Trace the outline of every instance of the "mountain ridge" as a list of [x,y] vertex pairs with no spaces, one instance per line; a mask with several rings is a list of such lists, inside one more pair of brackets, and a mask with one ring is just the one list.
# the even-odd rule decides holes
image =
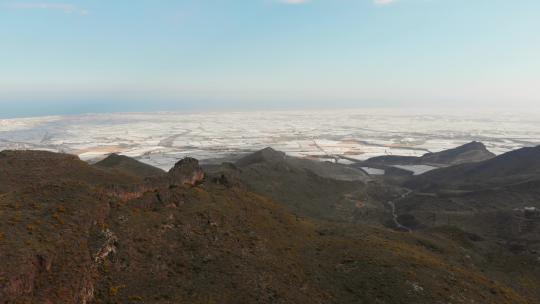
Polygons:
[[392,166],[395,165],[429,165],[442,166],[455,165],[463,163],[476,162],[486,160],[495,157],[495,154],[489,151],[483,143],[475,141],[453,148],[445,150],[439,152],[427,153],[419,157],[411,156],[395,156],[391,155],[374,157],[367,160],[363,163],[369,164],[384,165]]
[[418,176],[414,177],[405,183],[405,186],[415,189],[437,188],[444,187],[472,190],[477,188],[494,187],[527,181],[527,180],[540,178],[540,146],[523,148],[508,152],[487,160],[479,162],[462,164],[434,170]]

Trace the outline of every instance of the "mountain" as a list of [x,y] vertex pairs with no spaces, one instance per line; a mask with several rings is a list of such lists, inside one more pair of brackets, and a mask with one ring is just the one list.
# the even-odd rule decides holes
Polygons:
[[227,171],[231,174],[251,191],[265,195],[282,204],[290,211],[298,215],[321,219],[353,221],[362,219],[367,214],[371,214],[370,220],[380,220],[378,213],[383,217],[384,208],[377,195],[369,196],[370,188],[376,188],[375,184],[370,187],[366,182],[370,180],[366,173],[361,170],[338,164],[327,162],[321,162],[287,156],[282,152],[268,148],[255,152],[240,159],[234,164],[233,168],[229,167]]
[[303,170],[311,172],[321,177],[337,180],[350,181],[365,181],[369,180],[369,176],[364,171],[344,165],[328,162],[324,162],[288,156],[284,153],[269,147],[243,157],[235,162],[236,165],[240,167],[247,167],[251,165],[264,163],[271,164],[276,164],[281,163],[298,170]]
[[107,170],[96,168],[82,161],[75,156],[66,154],[55,153],[44,151],[14,151],[6,150],[0,152],[0,194],[26,187],[29,185],[35,185],[47,180],[54,180],[58,182],[74,180],[82,181],[94,185],[98,185],[113,184],[120,185],[129,184],[140,180],[135,176],[121,172],[112,173]]
[[454,148],[435,153],[430,153],[426,154],[421,157],[421,162],[428,164],[436,164],[455,165],[464,163],[477,162],[487,160],[492,158],[496,156],[486,148],[484,144],[480,142],[473,141],[464,145]]
[[163,170],[141,162],[135,159],[125,156],[112,153],[104,159],[94,164],[94,166],[99,167],[104,169],[108,169],[117,170],[129,174],[143,178],[162,175],[165,173]]
[[[202,172],[195,159],[183,159],[165,176],[142,179],[116,171],[86,165],[74,156],[37,151],[10,151],[0,153],[0,181],[4,181],[0,198],[0,300],[4,303],[300,303],[536,303],[535,288],[523,289],[520,282],[530,282],[529,271],[538,273],[533,264],[522,266],[502,277],[489,270],[489,262],[461,232],[453,230],[425,233],[398,233],[376,226],[322,221],[297,217],[269,197],[252,192],[239,181],[225,183],[227,175]],[[253,162],[245,167],[226,166],[230,171],[253,170]],[[285,166],[279,162],[275,166]]]
[[434,153],[427,153],[420,157],[404,156],[382,156],[371,158],[365,161],[365,164],[393,166],[396,165],[430,165],[439,167],[444,166],[483,161],[495,157],[495,154],[488,151],[484,144],[479,142],[474,141],[455,148]]
[[[497,265],[497,271],[509,272],[519,268],[521,263],[536,270],[540,265],[531,261],[540,261],[540,245],[539,241],[540,229],[540,146],[515,150],[485,161],[458,165],[435,170],[410,178],[404,185],[414,190],[396,204],[397,222],[411,229],[431,233],[445,227],[455,227],[469,235],[477,244],[481,244],[480,252],[493,264],[488,269],[494,270],[493,265]],[[534,275],[526,280],[533,282],[540,282],[540,275]]]
[[407,187],[415,189],[431,190],[444,188],[449,189],[467,190],[472,191],[492,187],[497,187],[536,179],[540,179],[540,146],[518,149],[481,162],[467,163],[449,167],[437,169],[415,177],[405,183]]
[[237,160],[235,164],[241,167],[245,167],[254,164],[266,162],[267,163],[272,163],[284,161],[284,163],[287,159],[285,152],[277,151],[269,147],[260,150],[252,153],[241,158]]

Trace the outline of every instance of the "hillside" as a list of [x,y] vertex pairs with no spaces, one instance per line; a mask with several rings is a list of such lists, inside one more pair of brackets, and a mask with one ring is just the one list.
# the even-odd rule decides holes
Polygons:
[[129,157],[112,153],[104,159],[94,164],[94,166],[106,169],[117,170],[129,174],[143,178],[162,175],[165,173],[163,170],[141,162]]
[[376,185],[369,186],[365,181],[369,180],[366,174],[360,170],[328,162],[323,163],[315,161],[290,157],[281,152],[266,148],[244,157],[236,162],[233,168],[229,167],[227,171],[237,179],[251,191],[270,197],[284,206],[290,211],[300,216],[306,216],[319,219],[347,221],[367,220],[380,222],[384,216],[384,207],[379,196],[384,196],[389,194],[378,194],[370,195],[370,189],[376,189]]
[[396,156],[390,155],[371,158],[365,161],[365,164],[393,166],[396,165],[421,165],[444,166],[475,162],[483,161],[495,157],[495,154],[488,151],[484,144],[479,142],[474,141],[455,148],[433,153],[427,153],[420,157],[406,156]]
[[[485,257],[489,262],[483,261],[486,272],[499,277],[507,277],[514,273],[521,273],[518,282],[528,282],[536,286],[540,281],[538,271],[540,256],[540,245],[539,241],[540,229],[540,147],[516,150],[482,162],[464,164],[438,169],[410,179],[405,185],[414,190],[397,204],[396,210],[398,222],[413,230],[430,233],[451,227],[458,229],[477,244],[477,252]],[[524,271],[521,265],[525,265],[532,271]]]
[[321,177],[326,178],[343,181],[369,181],[369,176],[364,171],[344,165],[328,162],[323,162],[289,156],[282,152],[280,152],[269,147],[245,156],[236,161],[235,164],[240,167],[248,167],[250,166],[264,163],[269,164],[276,164],[281,163],[296,170],[302,170],[311,172]]
[[106,170],[95,168],[72,155],[55,153],[43,151],[6,151],[0,151],[0,194],[3,193],[32,185],[37,185],[46,181],[54,181],[58,182],[75,180],[84,182],[94,185],[101,185],[112,184],[121,185],[128,184],[140,181],[138,177],[120,172],[112,173]]
[[299,218],[288,212],[270,198],[250,192],[242,184],[225,183],[226,175],[202,174],[193,159],[183,159],[163,178],[145,181],[135,180],[115,185],[114,180],[126,177],[81,164],[77,158],[43,152],[32,152],[37,161],[30,166],[24,164],[31,160],[29,153],[10,152],[2,155],[1,180],[8,180],[17,187],[6,187],[0,197],[0,213],[5,220],[0,222],[0,299],[5,303],[369,303],[532,303],[534,294],[484,273],[474,249],[447,233],[419,234],[404,234],[370,226],[332,223]]
[[434,170],[413,178],[404,184],[408,187],[416,189],[430,190],[444,188],[452,189],[475,190],[491,187],[503,186],[509,184],[522,182],[534,179],[540,179],[540,146],[534,147],[518,149],[481,162],[463,164]]

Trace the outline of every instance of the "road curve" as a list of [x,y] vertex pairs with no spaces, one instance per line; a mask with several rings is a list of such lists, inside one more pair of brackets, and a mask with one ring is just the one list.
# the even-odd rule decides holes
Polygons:
[[395,224],[397,229],[405,231],[410,232],[413,230],[401,224],[398,220],[398,216],[396,212],[396,203],[404,199],[413,192],[411,191],[413,190],[407,189],[405,190],[407,191],[394,201],[388,201],[387,204],[391,207],[393,220]]

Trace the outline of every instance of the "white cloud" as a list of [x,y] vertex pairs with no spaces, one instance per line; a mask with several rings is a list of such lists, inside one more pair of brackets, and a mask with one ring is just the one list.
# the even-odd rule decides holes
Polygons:
[[396,1],[394,0],[373,0],[374,4],[379,5],[387,5],[392,3]]
[[[311,1],[312,0],[275,0],[275,1],[286,4],[291,5],[298,5],[305,4]],[[393,3],[397,1],[395,0],[372,0],[375,5],[379,5],[383,6],[384,5],[388,5]]]
[[290,5],[296,5],[305,4],[309,2],[311,0],[279,0],[279,2]]
[[39,10],[54,10],[61,11],[68,14],[74,14],[87,15],[90,11],[83,9],[81,9],[74,5],[65,3],[55,3],[39,2],[41,3],[34,2],[30,3],[26,2],[24,3],[14,3],[10,5],[10,7],[16,9]]

